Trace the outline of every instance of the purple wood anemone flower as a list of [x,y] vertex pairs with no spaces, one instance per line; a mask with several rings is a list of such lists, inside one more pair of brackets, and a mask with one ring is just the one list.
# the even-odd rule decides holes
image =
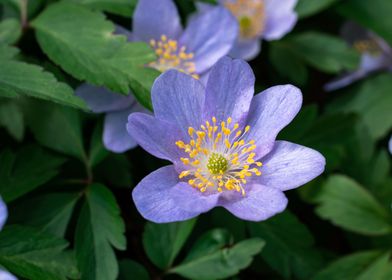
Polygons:
[[392,135],[391,137],[388,144],[389,151],[392,155]]
[[[0,195],[0,231],[1,231],[5,223],[8,216],[8,213],[7,208]],[[0,269],[0,279],[3,280],[17,280],[17,278],[1,268]]]
[[[251,60],[257,56],[261,49],[261,39],[269,41],[281,39],[285,35],[293,29],[297,21],[297,15],[294,9],[298,0],[219,0],[219,3],[225,7],[236,17],[239,27],[239,33],[238,38],[230,53],[230,56],[247,60]],[[206,10],[213,6],[206,4],[198,4],[200,10]]]
[[[225,9],[221,7],[216,7],[208,11],[198,13],[191,18],[186,29],[182,28],[177,8],[172,0],[139,0],[133,16],[133,33],[119,26],[116,27],[116,33],[127,36],[129,41],[147,41],[155,51],[157,59],[148,66],[163,72],[169,69],[176,69],[197,78],[204,76],[213,64],[228,53],[232,47],[238,32],[238,28],[235,18]],[[104,124],[103,141],[106,148],[111,151],[121,153],[136,146],[135,142],[126,132],[127,116],[132,112],[139,111],[143,108],[136,102],[131,93],[126,97],[112,92],[104,88],[91,85],[84,84],[76,89],[76,94],[85,100],[92,111],[96,113],[106,113]]]
[[129,134],[147,151],[158,158],[170,160],[173,164],[159,169],[145,177],[133,190],[132,196],[138,210],[144,218],[159,223],[187,220],[211,209],[216,206],[222,206],[239,218],[254,221],[264,220],[284,210],[288,202],[283,192],[303,185],[323,172],[326,160],[319,152],[293,143],[275,140],[279,131],[293,119],[300,109],[303,98],[299,89],[291,85],[277,86],[268,89],[253,97],[255,77],[250,67],[246,62],[224,57],[212,68],[205,88],[201,82],[175,70],[167,71],[155,80],[152,90],[152,100],[155,116],[135,112],[129,116],[127,126]]
[[361,59],[359,67],[356,71],[345,74],[333,81],[325,85],[325,91],[331,91],[336,90],[347,86],[357,81],[366,77],[372,73],[378,71],[392,71],[392,48],[383,39],[372,32],[364,28],[353,22],[347,22],[342,29],[342,37],[361,54]]

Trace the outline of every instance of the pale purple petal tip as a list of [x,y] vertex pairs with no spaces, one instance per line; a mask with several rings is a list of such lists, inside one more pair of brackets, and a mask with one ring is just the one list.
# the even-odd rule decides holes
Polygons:
[[230,52],[230,56],[236,58],[240,58],[248,61],[253,59],[260,53],[261,49],[261,40],[258,38],[250,40],[237,40],[234,45]]
[[252,221],[263,221],[285,210],[288,201],[283,192],[277,189],[257,184],[253,184],[244,196],[238,193],[233,193],[235,192],[228,193],[229,197],[221,196],[219,204],[225,208],[240,219]]
[[8,211],[6,205],[2,199],[0,195],[0,230],[2,229],[5,223],[8,216]]
[[276,40],[280,39],[285,35],[291,31],[294,27],[297,21],[298,17],[294,9],[297,2],[297,0],[278,0],[280,1],[272,0],[266,0],[266,18],[265,29],[263,34],[263,38],[269,41],[272,40]]
[[156,223],[166,223],[187,220],[192,218],[200,214],[199,212],[186,211],[179,207],[171,195],[172,189],[178,182],[178,174],[175,170],[173,165],[169,166],[163,167],[145,177],[135,188],[132,193],[132,196],[136,206],[141,215],[146,219]]
[[0,279],[3,280],[17,280],[17,278],[7,271],[0,269]]
[[388,147],[389,149],[389,151],[392,155],[392,135],[389,141]]

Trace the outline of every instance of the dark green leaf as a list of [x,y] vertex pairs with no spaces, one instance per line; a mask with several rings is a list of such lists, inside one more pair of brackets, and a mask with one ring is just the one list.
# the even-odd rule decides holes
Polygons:
[[35,230],[27,227],[15,226],[11,226],[5,228],[0,234],[0,264],[16,275],[33,280],[65,280],[69,277],[73,279],[78,278],[78,272],[74,261],[73,254],[64,250],[68,245],[67,241]]
[[158,72],[144,66],[149,62],[155,59],[155,53],[144,43],[127,43],[125,36],[113,35],[114,26],[111,22],[106,20],[102,14],[91,11],[81,6],[65,2],[61,2],[52,5],[41,14],[32,24],[36,30],[38,42],[47,55],[56,63],[60,65],[64,70],[78,79],[87,81],[92,84],[105,86],[116,92],[128,94],[131,89],[140,103],[151,108],[150,91],[152,83],[157,76]]
[[143,237],[143,243],[145,251],[152,262],[158,267],[162,269],[165,269],[170,267],[186,241],[194,226],[197,219],[188,220],[188,221],[164,224],[147,223]]
[[[3,44],[0,43],[0,61],[10,59],[16,56],[19,52],[20,51],[16,48]],[[0,92],[0,97],[2,94],[0,90]]]
[[72,2],[85,5],[94,9],[105,11],[123,16],[129,18],[131,17],[135,8],[137,1],[138,0],[67,0]]
[[118,263],[112,246],[123,251],[126,247],[126,240],[124,235],[125,227],[124,223],[120,215],[120,210],[112,193],[105,186],[98,184],[92,184],[86,191],[86,200],[82,208],[80,216],[77,225],[75,236],[75,248],[78,265],[81,272],[81,280],[113,280],[117,278],[118,274]]
[[43,99],[78,108],[87,109],[86,105],[79,97],[75,96],[72,89],[66,84],[57,81],[51,73],[43,71],[43,69],[39,66],[22,62],[9,60],[2,60],[1,62],[0,75],[0,96],[13,95],[11,96],[23,95]]
[[367,235],[382,235],[392,232],[392,217],[368,191],[351,179],[342,175],[335,175],[330,177],[322,187],[317,199],[320,204],[316,209],[316,213],[322,217],[329,220],[336,225],[344,228],[348,230]]
[[135,280],[133,279],[142,280],[149,280],[150,278],[148,273],[146,269],[140,264],[132,260],[127,259],[125,260],[120,261],[119,265],[120,271],[119,275],[118,280]]
[[289,279],[294,275],[299,279],[308,279],[318,270],[323,266],[323,260],[321,254],[314,246],[314,240],[310,231],[292,214],[286,210],[286,211],[266,221],[258,223],[248,223],[252,236],[262,237],[267,244],[261,254],[264,260],[273,268],[287,279]]
[[0,43],[12,44],[16,42],[19,38],[21,34],[21,28],[20,23],[17,19],[13,18],[9,18],[4,20],[0,22]]
[[7,203],[27,193],[49,181],[51,179],[58,174],[58,168],[64,161],[64,159],[47,152],[38,147],[28,146],[15,153],[5,149],[0,155],[0,192],[3,198]]
[[298,14],[299,18],[302,18],[310,16],[315,14],[327,8],[333,4],[341,0],[316,0],[318,1],[312,0],[299,0],[295,10]]
[[[89,158],[89,164],[92,168],[106,158],[109,154],[109,153],[104,146],[103,143],[102,137],[103,133],[103,128],[102,123],[98,123],[95,128],[93,132],[90,145]],[[119,166],[115,166],[115,168],[120,168]]]
[[332,263],[317,274],[312,280],[365,280],[369,279],[386,280],[391,278],[386,278],[392,265],[390,258],[390,253],[387,253],[375,251],[369,252],[361,252],[346,256]]
[[20,107],[12,100],[7,101],[0,103],[0,126],[4,126],[13,138],[20,142],[23,138],[24,134],[24,121],[23,114]]
[[188,258],[187,260],[170,270],[170,272],[179,274],[184,277],[191,279],[223,279],[236,274],[241,270],[249,266],[253,260],[253,256],[259,253],[263,247],[265,243],[264,241],[258,238],[252,238],[239,242],[232,247],[213,250],[208,254],[201,255],[197,254],[194,258]]

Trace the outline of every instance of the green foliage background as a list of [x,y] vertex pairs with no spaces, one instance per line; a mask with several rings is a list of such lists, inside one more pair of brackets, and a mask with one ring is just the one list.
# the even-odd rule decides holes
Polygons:
[[[297,7],[299,21],[293,32],[281,40],[263,44],[262,53],[250,63],[256,75],[256,92],[273,85],[291,83],[300,87],[304,93],[305,105],[293,123],[283,131],[278,137],[318,149],[327,159],[327,169],[323,175],[305,186],[287,193],[290,203],[285,212],[261,223],[243,222],[219,208],[187,222],[158,225],[144,221],[137,212],[131,199],[131,189],[147,174],[166,163],[150,156],[139,147],[122,155],[110,153],[102,146],[102,116],[90,114],[85,103],[74,95],[74,88],[82,81],[104,86],[125,95],[131,89],[140,103],[151,109],[150,86],[159,73],[142,66],[155,59],[152,50],[144,43],[127,43],[124,36],[112,35],[114,23],[129,27],[136,0],[34,0],[0,0],[0,193],[8,206],[10,215],[5,228],[0,234],[0,265],[22,279],[40,280],[67,279],[109,280],[148,279],[241,279],[392,280],[392,185],[391,156],[387,150],[387,142],[392,132],[392,73],[377,73],[345,89],[330,93],[323,92],[323,85],[341,72],[357,69],[360,55],[339,37],[340,26],[348,19],[356,21],[381,36],[392,45],[392,2],[385,0],[299,0]],[[184,21],[195,9],[195,3],[189,0],[176,0]]]

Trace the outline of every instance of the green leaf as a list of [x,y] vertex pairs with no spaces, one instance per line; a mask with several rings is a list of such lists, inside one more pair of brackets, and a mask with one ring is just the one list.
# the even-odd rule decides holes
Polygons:
[[37,40],[44,51],[54,62],[58,64],[67,72],[78,79],[87,81],[91,84],[105,86],[116,92],[128,94],[131,89],[140,103],[147,107],[151,108],[150,91],[153,81],[159,75],[157,71],[144,66],[155,59],[155,55],[150,47],[146,44],[141,42],[135,43],[127,43],[125,36],[114,35],[114,25],[105,19],[102,14],[88,10],[82,6],[64,2],[51,5],[43,13],[31,23],[36,30]]
[[0,43],[13,44],[18,40],[21,34],[21,28],[20,23],[17,19],[13,18],[9,18],[4,20],[0,22]]
[[309,64],[321,71],[329,73],[338,73],[344,70],[352,70],[357,69],[361,55],[351,48],[340,38],[322,33],[314,32],[306,32],[296,35],[292,35],[280,43],[283,44],[299,57],[300,57]]
[[137,2],[137,0],[67,0],[72,2],[85,5],[91,8],[104,11],[126,17],[128,18],[132,16],[134,10]]
[[[3,44],[0,43],[0,61],[10,59],[16,56],[19,52],[19,51],[17,48],[13,47]],[[2,94],[0,90],[0,92],[0,97]]]
[[308,279],[318,270],[323,266],[323,260],[321,254],[314,246],[314,240],[310,231],[292,214],[288,210],[266,221],[258,223],[248,223],[249,228],[252,236],[259,237],[265,240],[266,245],[261,254],[263,258],[270,266],[287,279],[291,279],[293,274],[299,279]]
[[375,140],[385,137],[389,132],[392,127],[391,109],[392,107],[392,78],[390,74],[381,74],[367,79],[362,82],[356,87],[349,94],[338,99],[334,102],[329,104],[328,110],[332,112],[340,111],[341,112],[354,112],[360,115],[366,126],[367,126],[372,137]]
[[131,166],[128,157],[124,154],[115,154],[111,153],[102,162],[98,164],[94,170],[94,178],[102,182],[106,182],[113,186],[123,188],[128,188],[132,185]]
[[236,275],[240,270],[249,266],[253,260],[253,256],[259,253],[263,247],[265,243],[264,241],[258,238],[252,238],[240,242],[229,248],[221,248],[202,255],[198,255],[193,258],[188,258],[187,260],[170,270],[170,272],[179,274],[184,277],[192,279],[221,279]]
[[80,116],[80,112],[74,109],[45,102],[37,102],[34,100],[27,100],[24,109],[26,113],[26,120],[29,126],[38,142],[43,145],[54,150],[77,158],[84,162],[87,162],[87,156],[84,148],[82,130],[82,125]]
[[335,175],[330,177],[322,187],[317,199],[320,204],[316,209],[316,213],[321,217],[329,220],[334,224],[348,230],[367,235],[380,235],[387,234],[392,232],[392,217],[368,191],[351,179],[342,175]]
[[135,280],[133,279],[142,280],[149,280],[150,278],[148,273],[146,269],[140,264],[132,260],[127,259],[125,260],[120,261],[119,265],[120,271],[119,275],[118,280]]
[[[103,139],[103,126],[101,122],[96,125],[96,126],[93,132],[91,139],[89,154],[89,163],[90,167],[94,167],[95,166],[107,157],[109,154],[108,150],[104,147],[102,137]],[[115,166],[115,168],[120,168],[120,166]]]
[[11,100],[0,103],[0,126],[4,126],[12,137],[16,140],[20,142],[23,138],[24,134],[24,122],[23,113],[21,109],[13,100]]
[[27,227],[17,226],[4,227],[0,235],[0,264],[16,275],[27,279],[36,280],[51,280],[56,279],[61,280],[65,280],[69,277],[73,279],[78,278],[78,272],[74,262],[73,255],[69,252],[63,250],[69,245],[65,240],[38,231]]
[[308,71],[301,57],[296,54],[290,47],[287,43],[281,41],[270,43],[269,58],[275,69],[283,76],[288,78],[294,82],[300,85],[304,85],[308,78]]
[[165,269],[170,267],[189,236],[195,224],[196,219],[188,220],[188,221],[164,224],[147,223],[145,229],[143,236],[143,243],[146,253],[152,262],[158,267],[162,269]]
[[[368,28],[374,31],[384,38],[392,46],[392,19],[390,16],[392,13],[392,2],[383,0],[374,0],[370,1],[366,0],[346,0],[341,2],[341,3],[338,7],[339,12],[348,18],[355,21]],[[380,19],[384,19],[381,22]]]
[[369,252],[362,252],[349,255],[335,261],[318,273],[313,279],[314,280],[366,280],[371,279],[384,280],[391,279],[386,277],[392,264],[390,261],[390,253],[374,251]]
[[0,192],[3,198],[7,202],[12,201],[40,186],[47,182],[58,174],[58,167],[64,163],[64,159],[54,155],[38,147],[32,146],[28,146],[15,153],[5,149],[0,155]]
[[87,108],[83,100],[73,94],[73,90],[66,84],[57,81],[53,74],[46,72],[39,66],[22,62],[9,60],[2,60],[1,62],[0,75],[0,96],[7,95],[23,95],[47,100],[77,108],[86,109]]
[[82,208],[78,221],[75,236],[75,248],[78,265],[81,272],[82,280],[90,279],[93,280],[114,280],[118,275],[118,263],[112,246],[123,251],[126,247],[126,240],[124,234],[125,230],[125,226],[120,214],[120,210],[112,193],[105,186],[98,184],[91,184],[86,191],[86,200]]
[[75,205],[80,195],[77,193],[54,193],[52,194],[46,194],[21,201],[17,206],[10,211],[10,219],[12,223],[22,223],[26,225],[32,226],[44,231],[60,237],[63,237],[72,214]]
[[298,17],[301,18],[307,17],[315,14],[329,7],[333,4],[341,0],[316,0],[318,1],[312,0],[299,0],[297,5],[295,9],[298,14]]

